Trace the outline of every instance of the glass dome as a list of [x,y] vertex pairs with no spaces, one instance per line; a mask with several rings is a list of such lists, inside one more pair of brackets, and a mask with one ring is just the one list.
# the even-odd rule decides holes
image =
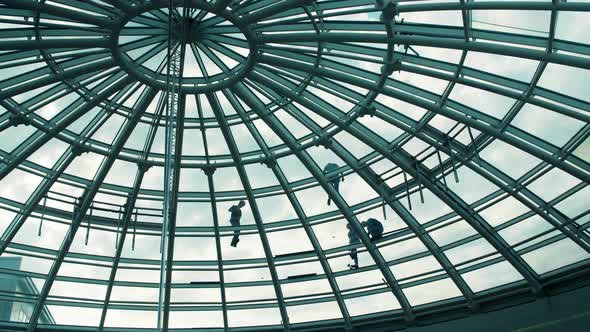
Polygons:
[[[21,303],[22,314],[1,318],[0,325],[22,330],[56,330],[66,325],[85,326],[88,331],[128,329],[285,330],[375,330],[376,325],[400,328],[468,316],[551,294],[590,278],[590,33],[590,1],[546,1],[232,0],[2,0],[0,10],[0,275],[23,281],[24,288],[2,288],[0,303]],[[384,234],[373,233],[372,218],[381,222]]]

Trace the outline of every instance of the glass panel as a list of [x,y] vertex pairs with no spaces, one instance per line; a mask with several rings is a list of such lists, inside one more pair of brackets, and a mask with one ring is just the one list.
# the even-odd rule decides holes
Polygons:
[[537,273],[542,274],[568,265],[574,263],[587,259],[590,255],[572,241],[568,239],[565,239],[525,254],[522,257]]
[[[403,289],[410,303],[415,306],[451,298],[461,296],[461,292],[449,278],[440,280],[408,288]],[[434,289],[439,290],[435,292],[431,291]]]

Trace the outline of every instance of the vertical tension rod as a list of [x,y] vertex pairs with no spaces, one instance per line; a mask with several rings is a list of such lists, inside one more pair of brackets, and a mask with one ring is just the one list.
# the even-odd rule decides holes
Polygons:
[[134,251],[135,247],[136,231],[137,217],[138,213],[138,209],[136,208],[134,213],[133,215],[134,219],[133,228],[132,245],[132,251]]
[[121,207],[119,207],[118,215],[117,220],[117,227],[116,234],[115,249],[119,248],[118,247],[119,235],[120,226],[121,216],[122,215],[121,211]]
[[47,194],[45,194],[43,200],[43,206],[41,216],[40,223],[39,223],[38,236],[41,236],[43,223],[45,215],[46,206],[47,198]]
[[90,208],[90,213],[88,217],[87,224],[87,230],[85,238],[85,245],[88,245],[89,236],[91,224],[93,212],[93,208],[94,202],[92,202]]
[[407,198],[409,209],[410,210],[412,210],[412,206],[410,196],[409,185],[407,179],[407,175],[405,170],[403,170],[403,174],[406,190]]
[[459,180],[456,168],[454,155],[452,149],[450,142],[447,137],[446,140],[446,145],[447,145],[449,149],[449,153],[451,160],[453,172],[456,184],[457,183],[459,183]]
[[441,169],[441,175],[443,182],[445,191],[448,191],[448,187],[445,174],[444,175],[444,171],[441,157],[439,149],[436,150],[439,163],[439,165]]
[[416,175],[417,173],[416,179],[417,177],[419,192],[422,205],[423,204],[425,203],[424,198],[422,184],[419,167],[419,163],[417,159],[415,161]]
[[474,151],[474,153],[477,158],[478,165],[481,167],[482,166],[482,162],[474,137],[472,133],[471,127],[467,126],[468,131],[471,141]]

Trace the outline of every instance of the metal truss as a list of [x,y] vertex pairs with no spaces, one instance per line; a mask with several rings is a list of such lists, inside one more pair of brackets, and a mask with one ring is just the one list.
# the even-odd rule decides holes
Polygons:
[[[154,0],[148,1],[0,0],[0,71],[7,77],[0,77],[0,133],[29,132],[8,149],[0,149],[0,187],[18,173],[37,178],[39,182],[24,201],[0,196],[0,211],[13,215],[0,236],[0,254],[50,262],[48,269],[11,270],[0,267],[0,273],[42,280],[39,294],[0,294],[3,300],[30,303],[35,307],[28,323],[1,323],[10,329],[25,331],[70,329],[38,322],[47,305],[98,311],[98,322],[87,330],[116,331],[109,323],[110,310],[138,310],[157,314],[157,330],[175,331],[172,312],[221,312],[222,321],[206,331],[233,331],[232,312],[248,309],[276,309],[278,323],[266,326],[242,326],[243,331],[362,330],[372,320],[398,329],[446,317],[464,317],[484,310],[540,297],[577,283],[586,283],[590,274],[590,208],[566,209],[573,201],[586,199],[590,177],[590,101],[571,89],[553,90],[543,85],[550,68],[565,68],[587,76],[590,69],[590,45],[558,36],[563,13],[590,13],[590,3],[558,1],[498,1],[412,2],[380,0],[315,1],[283,0]],[[222,240],[233,232],[219,206],[245,198],[254,221],[241,227],[242,234],[256,234],[262,249],[254,259],[228,259]],[[537,107],[578,126],[561,144],[516,124],[526,107]],[[340,160],[338,172],[363,182],[375,195],[354,204],[330,184],[317,157],[318,149]],[[534,31],[496,24],[480,25],[474,16],[491,10],[517,14],[532,10],[548,14],[547,31]],[[549,272],[541,272],[526,256],[567,241],[585,257]],[[534,70],[526,81],[486,70],[472,59],[478,55],[532,61]],[[519,274],[519,280],[484,291],[475,290],[466,274],[505,263]],[[537,161],[516,178],[485,155],[499,142],[510,146]],[[455,98],[462,87],[476,89],[512,101],[501,118]],[[392,211],[402,225],[378,241],[371,241],[360,222],[367,212]],[[458,295],[416,306],[409,294],[411,288],[448,280],[458,288]],[[332,247],[324,242],[320,225],[344,220],[360,236],[361,244]],[[71,250],[85,227],[86,244],[92,231],[115,237],[113,256]],[[212,239],[216,260],[204,260],[197,251],[191,261],[178,261],[179,237]],[[299,229],[310,244],[310,251],[279,255],[271,236]],[[358,316],[349,302],[387,293],[396,298],[395,309]],[[179,204],[206,203],[213,219],[197,227],[178,224]],[[336,319],[296,322],[292,313],[299,305],[337,306]],[[524,207],[525,212],[496,224],[486,219],[486,210],[510,199]],[[320,214],[309,211],[301,196],[307,189],[322,190],[337,208]],[[284,196],[295,218],[269,221],[262,198]],[[558,171],[572,181],[557,196],[548,198],[533,186]],[[172,298],[173,289],[201,289],[219,290],[219,301],[182,301]],[[461,193],[465,171],[484,180],[492,189],[474,201]],[[396,275],[395,267],[431,256],[440,268],[408,277]],[[159,291],[157,301],[117,300],[113,293],[122,286]],[[126,255],[126,250],[135,251],[136,237],[159,239],[161,258]],[[231,301],[227,289],[240,290],[258,286],[273,286],[271,297]],[[36,245],[32,237],[45,236],[43,223],[68,228],[52,249]],[[442,11],[457,12],[456,25],[415,23],[412,14],[435,14]],[[503,234],[535,217],[548,226],[513,242]],[[65,275],[63,263],[108,269],[108,278]],[[483,242],[493,250],[466,261],[454,262],[450,252]],[[290,297],[284,287],[326,280],[326,292]],[[130,186],[106,181],[119,161],[135,166]],[[204,191],[181,191],[184,170],[202,169]],[[373,262],[354,271],[336,266],[353,248]],[[441,244],[434,234],[462,222],[474,232]],[[268,269],[270,279],[229,281],[228,272]],[[450,210],[430,220],[422,220],[416,210],[428,208],[429,195]],[[304,263],[317,263],[320,272],[285,278],[278,271]],[[275,178],[272,185],[257,187],[248,167],[266,167]],[[76,162],[90,155],[101,160],[92,177],[75,172]],[[363,278],[364,273],[378,273],[384,282],[345,287],[340,281],[347,277]],[[217,278],[210,282],[185,282],[175,277],[185,271],[210,272]],[[413,239],[426,249],[391,259],[387,253]],[[55,141],[66,147],[54,156],[51,165],[40,163],[38,157]],[[130,281],[119,278],[124,269],[140,274],[159,271],[159,279]],[[75,284],[104,286],[105,292],[100,298],[76,293]],[[227,190],[219,174],[228,168],[238,175],[239,190]],[[53,293],[55,281],[74,284],[67,296]],[[196,131],[203,153],[184,152],[195,143],[186,137]],[[296,180],[287,164],[288,157],[304,166]],[[456,56],[426,56],[426,49],[455,52]],[[155,190],[149,183],[158,169],[163,187]],[[255,148],[244,148],[243,135],[251,137]],[[444,84],[440,91],[429,85],[430,79]],[[370,124],[388,126],[391,136]],[[425,79],[421,85],[403,75]],[[450,123],[446,128],[436,124],[441,118]],[[219,145],[227,146],[227,153],[217,153]],[[34,224],[39,234],[26,234]],[[108,130],[113,132],[110,139],[100,138]],[[361,155],[351,146],[366,147]],[[79,197],[62,188],[79,190]]]

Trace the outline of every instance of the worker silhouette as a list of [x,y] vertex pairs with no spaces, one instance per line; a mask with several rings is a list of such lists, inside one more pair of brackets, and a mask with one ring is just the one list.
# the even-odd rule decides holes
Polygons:
[[[234,227],[239,227],[240,225],[240,221],[242,214],[241,208],[245,206],[245,202],[241,199],[238,204],[232,206],[227,210],[231,213],[230,218],[230,224]],[[232,247],[236,247],[239,241],[240,230],[238,229],[234,230],[234,235],[232,239],[231,244]]]
[[[349,245],[355,245],[361,243],[360,239],[358,235],[354,230],[349,223],[346,227],[347,227],[348,231]],[[353,247],[350,251],[349,255],[352,259],[354,263],[352,264],[348,264],[349,269],[358,269],[358,258],[357,249]]]
[[[344,181],[344,177],[343,177],[342,173],[335,173],[333,172],[339,168],[338,164],[332,163],[327,163],[324,168],[323,171],[327,176],[328,183],[334,187],[337,192],[339,192],[339,187],[340,181]],[[331,199],[329,196],[328,199],[327,204],[330,205],[331,203]],[[327,175],[329,174],[327,173],[333,173],[331,174]]]
[[[362,227],[367,227],[367,231],[371,241],[374,241],[382,238],[384,228],[381,222],[374,218],[370,218],[365,221],[360,223]],[[349,222],[346,226],[348,230],[349,245],[355,245],[361,243],[360,237],[358,235],[351,226]],[[349,255],[352,259],[354,263],[347,266],[351,269],[359,269],[358,260],[357,248],[351,248]]]
[[381,222],[376,219],[372,218],[370,218],[360,224],[363,225],[361,226],[367,227],[367,231],[371,240],[373,241],[377,240],[381,238],[383,234],[384,228]]

